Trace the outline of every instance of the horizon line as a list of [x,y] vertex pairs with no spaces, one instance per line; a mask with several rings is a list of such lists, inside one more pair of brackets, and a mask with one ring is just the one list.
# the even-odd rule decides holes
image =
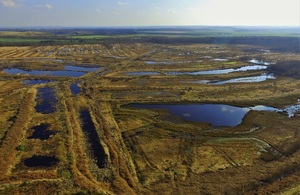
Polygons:
[[294,25],[296,26],[290,25],[242,25],[122,25],[102,26],[66,26],[60,25],[54,26],[56,25],[46,26],[41,26],[37,25],[39,26],[12,26],[0,27],[0,29],[24,29],[33,28],[37,29],[48,28],[62,28],[60,29],[69,28],[96,28],[120,28],[118,29],[127,28],[161,28],[165,27],[170,28],[175,28],[194,27],[239,27],[258,28],[299,28],[300,30],[300,25]]

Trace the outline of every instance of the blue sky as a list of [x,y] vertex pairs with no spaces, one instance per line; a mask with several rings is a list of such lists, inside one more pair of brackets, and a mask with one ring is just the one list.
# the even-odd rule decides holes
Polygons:
[[28,0],[0,0],[0,27],[37,26],[136,26],[182,25],[229,25],[262,26],[300,26],[300,0],[119,0]]

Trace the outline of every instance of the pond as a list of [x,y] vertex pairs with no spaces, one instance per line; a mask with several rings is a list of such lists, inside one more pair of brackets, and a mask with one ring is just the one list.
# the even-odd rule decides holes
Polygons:
[[20,74],[25,75],[27,74],[33,76],[55,76],[59,77],[62,76],[75,77],[79,77],[85,75],[86,73],[96,71],[100,69],[100,67],[86,67],[67,65],[69,66],[64,66],[64,70],[52,70],[54,71],[46,70],[25,70],[17,68],[9,68],[3,69],[3,71],[9,74]]
[[70,85],[70,88],[73,95],[79,95],[77,94],[81,93],[81,88],[77,85],[81,82],[79,81],[76,82]]
[[236,78],[228,80],[223,81],[209,82],[209,84],[216,85],[221,85],[229,83],[250,83],[261,82],[265,81],[269,79],[276,79],[274,75],[268,74],[263,74],[259,76],[246,77]]
[[47,84],[45,83],[53,82],[53,80],[44,80],[38,79],[36,80],[23,80],[23,82],[25,85],[29,85],[42,84]]
[[82,127],[83,131],[86,136],[88,140],[88,143],[90,143],[91,150],[92,154],[96,161],[97,166],[100,168],[105,168],[106,164],[107,155],[106,155],[102,145],[101,145],[99,137],[91,117],[89,110],[85,109],[80,111],[80,116],[82,123]]
[[176,64],[191,63],[191,62],[198,63],[204,61],[202,60],[187,60],[185,61],[144,61],[145,64],[150,65],[167,65]]
[[169,61],[145,61],[145,64],[150,65],[161,65],[159,64],[164,65],[168,65],[173,63]]
[[25,70],[17,68],[11,68],[7,69],[3,69],[3,71],[9,74],[20,74],[25,75],[27,74],[33,76],[61,76],[78,77],[82,76],[87,73],[85,72],[74,71],[62,70],[51,71],[37,70]]
[[226,69],[208,70],[204,71],[188,72],[169,72],[166,74],[173,75],[207,75],[222,74],[226,74],[234,72],[240,72],[254,70],[264,70],[268,67],[267,66],[261,65],[249,65],[234,69],[232,68]]
[[102,67],[86,67],[80,66],[66,65],[65,67],[64,65],[64,70],[73,71],[89,72],[93,72],[98,70]]
[[266,62],[259,60],[253,59],[249,61],[250,63],[254,64],[267,65],[265,66],[272,64],[270,62]]
[[300,99],[298,99],[298,104],[294,105],[286,106],[283,110],[283,112],[286,112],[289,118],[291,118],[295,117],[295,115],[299,110],[300,112]]
[[55,91],[53,88],[49,87],[46,87],[42,88],[38,88],[37,96],[36,99],[37,105],[35,106],[35,110],[40,113],[45,114],[47,114],[52,113],[56,111],[56,107],[55,106],[57,102],[56,95],[55,96]]
[[28,167],[49,167],[57,164],[59,161],[56,157],[50,156],[43,156],[35,155],[29,158],[24,160],[24,165]]
[[40,125],[32,127],[32,128],[34,131],[30,137],[27,138],[30,139],[36,139],[45,140],[49,139],[49,137],[56,134],[57,132],[58,131],[50,130],[46,130],[49,128],[49,124],[40,124]]
[[213,127],[224,126],[229,126],[231,127],[239,125],[244,117],[250,110],[265,111],[278,111],[278,109],[270,107],[262,106],[258,106],[247,108],[249,107],[238,107],[229,105],[221,104],[130,104],[129,106],[134,108],[153,109],[162,109],[166,110],[171,114],[181,118],[188,121],[208,123]]

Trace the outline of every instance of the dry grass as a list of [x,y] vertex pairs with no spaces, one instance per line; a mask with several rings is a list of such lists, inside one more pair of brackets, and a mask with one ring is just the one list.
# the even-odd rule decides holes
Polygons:
[[[135,44],[108,44],[47,46],[31,47],[0,47],[1,67],[16,67],[28,69],[37,69],[62,70],[64,64],[73,62],[77,64],[97,64],[105,67],[102,73],[90,73],[80,78],[31,76],[0,73],[0,137],[2,141],[0,149],[0,193],[17,194],[43,194],[42,190],[48,188],[48,193],[67,194],[77,193],[124,194],[244,194],[292,193],[298,191],[299,171],[299,136],[298,129],[300,123],[297,117],[289,119],[283,114],[251,111],[244,119],[242,124],[236,127],[215,128],[203,123],[187,122],[171,116],[165,111],[155,111],[131,109],[123,105],[140,102],[149,103],[159,102],[170,103],[182,102],[219,103],[241,106],[264,105],[279,107],[295,104],[300,94],[300,81],[287,77],[283,77],[258,83],[245,83],[216,86],[192,83],[199,80],[226,80],[234,78],[259,75],[265,71],[236,72],[231,74],[198,76],[188,75],[172,76],[165,74],[170,71],[195,71],[238,67],[248,64],[248,59],[261,59],[272,62],[300,59],[299,54],[287,53],[261,53],[258,49],[244,45],[237,46],[194,44],[187,45]],[[88,109],[90,113],[100,141],[108,157],[107,167],[101,169],[97,167],[89,150],[89,144],[83,130],[79,113],[83,109]],[[49,114],[38,113],[34,110],[37,88],[44,86],[54,87],[57,96],[56,112]],[[55,166],[30,168],[23,165],[23,160],[34,155],[48,155],[58,157],[59,163]],[[57,134],[44,141],[37,139],[26,139],[33,133],[28,129],[43,123],[50,123],[50,130],[57,130]],[[29,79],[52,79],[56,82],[37,85],[23,85],[20,80]],[[126,73],[135,71],[159,71],[161,75],[147,76],[126,76]],[[78,95],[72,95],[69,85],[79,79],[82,92]],[[165,64],[149,65],[144,61],[173,62]],[[227,58],[227,62],[212,60],[216,58]],[[65,62],[52,61],[58,59]]]

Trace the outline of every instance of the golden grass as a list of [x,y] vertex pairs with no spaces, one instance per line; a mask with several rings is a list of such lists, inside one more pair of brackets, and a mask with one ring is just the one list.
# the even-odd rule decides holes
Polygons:
[[0,150],[1,155],[2,155],[0,163],[1,171],[0,169],[1,175],[1,179],[8,177],[14,165],[17,152],[17,150],[16,149],[24,137],[24,133],[28,128],[28,122],[30,121],[31,113],[36,92],[36,90],[32,89],[28,91],[21,103],[17,119],[13,125],[9,130],[5,138],[2,143]]
[[[214,86],[191,83],[198,80],[225,80],[233,78],[258,75],[265,71],[241,72],[225,75],[188,76],[170,76],[163,73],[170,71],[190,71],[238,67],[249,63],[238,56],[256,59],[261,57],[266,61],[299,60],[299,55],[295,54],[271,53],[267,55],[243,51],[249,46],[237,46],[194,44],[189,45],[127,44],[108,44],[47,46],[31,47],[0,47],[0,67],[14,66],[31,69],[47,69],[56,70],[63,69],[64,63],[57,63],[52,59],[61,59],[67,62],[85,63],[104,65],[107,72],[103,74],[90,73],[80,78],[50,78],[57,82],[36,86],[24,86],[20,81],[27,78],[43,79],[47,77],[37,76],[11,75],[0,72],[0,127],[3,140],[0,150],[1,157],[0,166],[0,193],[40,193],[42,188],[50,188],[49,192],[66,194],[81,192],[107,194],[190,194],[259,193],[263,194],[273,192],[294,193],[298,188],[299,173],[291,168],[298,166],[299,152],[298,114],[295,118],[289,119],[283,114],[251,111],[244,119],[242,124],[236,127],[214,128],[207,124],[187,122],[175,119],[165,111],[134,110],[123,106],[129,103],[143,102],[148,103],[161,102],[170,103],[183,102],[216,103],[227,103],[240,106],[249,106],[261,104],[278,107],[295,104],[300,93],[300,80],[280,77],[276,79],[258,83],[229,84],[221,86]],[[107,168],[100,169],[95,165],[90,154],[86,137],[82,129],[79,113],[83,109],[89,109],[101,143],[108,157]],[[46,85],[55,88],[58,101],[56,113],[48,114],[37,113],[34,109],[36,88]],[[45,168],[30,168],[23,165],[21,161],[36,154],[56,156],[60,161],[56,166]],[[47,140],[25,139],[32,133],[28,129],[43,123],[50,123],[51,129],[59,132]],[[134,77],[126,76],[127,71],[160,71],[162,75]],[[80,95],[72,95],[68,85],[80,79],[82,91]],[[181,62],[170,65],[147,65],[144,61],[168,61]],[[231,58],[228,62],[213,61],[216,58]],[[24,152],[15,149],[20,145],[24,145]],[[256,185],[263,180],[270,182],[264,185]]]

